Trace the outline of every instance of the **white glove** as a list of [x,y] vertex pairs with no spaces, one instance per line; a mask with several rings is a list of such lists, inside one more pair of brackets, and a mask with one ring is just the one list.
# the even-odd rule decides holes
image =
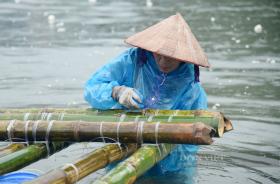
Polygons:
[[128,108],[135,108],[139,109],[142,102],[141,98],[139,96],[134,88],[132,88],[124,86],[115,86],[112,91],[112,98],[119,102],[122,105]]

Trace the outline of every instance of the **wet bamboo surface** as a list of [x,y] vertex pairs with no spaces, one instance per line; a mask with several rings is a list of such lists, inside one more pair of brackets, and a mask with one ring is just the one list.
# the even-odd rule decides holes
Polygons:
[[0,148],[0,157],[2,157],[14,152],[15,152],[22,149],[26,147],[26,144],[22,143],[12,143],[10,144],[9,144]]
[[168,155],[170,152],[175,146],[170,144],[161,144],[161,150],[160,148],[159,150],[157,146],[147,145],[149,146],[144,146],[136,151],[134,154],[122,162],[117,165],[116,167],[111,170],[104,176],[97,180],[92,183],[95,184],[130,184],[135,182],[138,177],[142,175],[152,167],[158,162]]
[[225,117],[222,113],[218,112],[214,112],[202,110],[155,110],[149,109],[138,111],[114,110],[107,110],[85,109],[0,109],[0,120],[22,119],[37,120],[37,119],[48,120],[52,119],[61,120],[71,121],[75,120],[88,121],[120,122],[118,121],[127,122],[133,121],[135,122],[142,121],[151,122],[151,121],[155,122],[159,121],[162,123],[168,122],[177,123],[194,123],[201,122],[206,124],[214,128],[216,132],[215,136],[220,137],[224,134],[222,133],[229,131],[233,129],[230,120]]
[[50,153],[48,153],[48,150],[46,144],[42,143],[40,143],[28,146],[27,147],[20,150],[7,155],[0,158],[0,175],[14,171],[15,171],[24,167],[34,162],[51,154],[64,148],[69,144],[65,143],[55,142],[57,143],[52,143],[49,145]]
[[75,183],[93,172],[97,171],[99,169],[103,168],[109,164],[116,161],[120,160],[130,155],[137,150],[137,144],[120,145],[114,144],[110,144],[103,147],[97,149],[83,156],[78,160],[72,164],[66,164],[65,166],[52,170],[41,176],[31,181],[25,183],[28,184],[68,184]]
[[164,143],[187,144],[210,144],[213,142],[212,137],[215,133],[214,129],[202,123],[191,124],[187,123],[177,123],[175,127],[174,124],[170,123],[151,122],[149,123],[141,122],[137,123],[133,122],[120,122],[122,123],[114,122],[92,122],[70,121],[39,121],[17,121],[0,121],[0,141],[9,140],[16,141],[20,140],[31,141],[46,141],[44,140],[55,141],[92,142],[104,141],[104,137],[107,137],[115,141],[125,143]]

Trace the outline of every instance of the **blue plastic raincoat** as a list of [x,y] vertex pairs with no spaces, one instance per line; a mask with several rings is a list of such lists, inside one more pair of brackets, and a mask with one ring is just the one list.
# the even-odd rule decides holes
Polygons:
[[[93,108],[104,109],[125,109],[125,107],[121,105],[111,97],[113,87],[123,85],[134,88],[140,93],[143,100],[144,108],[159,109],[173,109],[184,110],[207,109],[207,99],[206,94],[199,82],[195,79],[195,70],[193,64],[182,62],[177,69],[167,74],[160,71],[151,52],[138,48],[129,49],[97,71],[86,84],[84,95],[85,98]],[[189,155],[197,152],[199,146],[193,145],[178,145],[176,149],[171,152],[172,153],[159,163],[150,171],[154,174],[162,174],[168,172],[184,171],[189,166],[190,162]]]

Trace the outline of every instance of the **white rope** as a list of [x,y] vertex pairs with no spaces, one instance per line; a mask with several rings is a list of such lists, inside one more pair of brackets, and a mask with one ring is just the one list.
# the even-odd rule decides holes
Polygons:
[[134,121],[136,124],[139,120],[140,116],[138,115],[137,115],[134,120]]
[[[145,121],[141,121],[140,124],[140,141],[139,141],[141,144],[142,146],[143,142],[143,128]],[[138,135],[138,132],[137,133]]]
[[64,115],[66,114],[62,113],[61,112],[59,119],[60,120],[62,121],[64,119]]
[[172,122],[173,119],[173,115],[170,115],[167,122]]
[[36,120],[38,121],[35,121],[34,125],[33,123],[32,132],[33,142],[36,143],[37,142],[36,139],[36,134],[38,125],[40,121],[41,120]]
[[8,139],[10,142],[10,143],[14,142],[12,140],[12,133],[11,132],[14,128],[14,124],[16,120],[11,120],[10,122],[9,120],[9,125],[7,127],[7,133]]
[[121,121],[119,121],[117,125],[117,142],[121,142],[119,140],[119,132]]
[[126,116],[126,114],[121,114],[119,121],[122,122],[125,120]]
[[24,116],[23,120],[26,121],[28,120],[30,113],[26,113]]
[[31,121],[25,121],[25,130],[24,128],[25,134],[25,141],[27,145],[28,147],[29,145],[28,134],[28,130],[29,122]]
[[157,122],[155,126],[155,140],[157,147],[159,151],[160,157],[162,156],[161,150],[158,143],[158,133],[160,122]]
[[147,121],[150,122],[153,120],[154,115],[150,115]]
[[80,176],[79,171],[79,169],[72,163],[67,163],[63,166],[66,167],[72,167],[74,169],[75,173],[75,179],[74,183],[77,183],[79,179],[79,174]]
[[50,121],[52,116],[52,113],[48,113],[47,117],[46,118],[47,121]]
[[50,156],[50,152],[49,141],[49,135],[54,122],[54,120],[53,120],[49,122],[48,125],[46,132],[45,138],[45,142],[47,150],[48,156]]
[[103,135],[103,129],[102,131],[103,127],[103,121],[101,121],[100,124],[100,129],[99,130],[100,136],[102,139],[103,143],[107,143],[105,141],[105,139]]

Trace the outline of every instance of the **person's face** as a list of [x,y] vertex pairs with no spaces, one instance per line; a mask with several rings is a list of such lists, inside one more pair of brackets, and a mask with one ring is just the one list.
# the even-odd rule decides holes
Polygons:
[[182,62],[175,59],[168,57],[164,56],[154,53],[153,54],[153,55],[158,66],[161,72],[168,73],[174,71],[180,64]]

